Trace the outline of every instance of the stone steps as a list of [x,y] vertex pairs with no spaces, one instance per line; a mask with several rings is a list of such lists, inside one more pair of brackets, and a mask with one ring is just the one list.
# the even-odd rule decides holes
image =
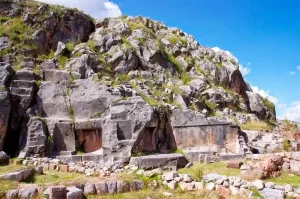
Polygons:
[[25,95],[31,95],[33,91],[33,89],[31,88],[24,88],[10,87],[11,94],[18,95],[22,95],[20,96]]
[[19,80],[12,80],[10,83],[10,87],[17,87],[26,88],[30,88],[34,87],[35,83],[35,81]]
[[52,152],[52,156],[67,156],[76,155],[76,151],[61,151],[57,152]]
[[27,70],[19,70],[21,71],[17,71],[13,76],[13,80],[26,80],[30,81],[35,80],[35,73],[34,75],[33,71]]

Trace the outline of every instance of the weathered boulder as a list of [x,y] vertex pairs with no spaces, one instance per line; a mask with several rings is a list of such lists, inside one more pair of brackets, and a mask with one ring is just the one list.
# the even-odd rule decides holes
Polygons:
[[9,164],[9,157],[4,151],[0,151],[0,165],[5,165]]

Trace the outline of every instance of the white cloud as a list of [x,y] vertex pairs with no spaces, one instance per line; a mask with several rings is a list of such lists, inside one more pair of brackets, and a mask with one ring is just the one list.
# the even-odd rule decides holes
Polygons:
[[253,86],[251,85],[253,91],[259,94],[263,97],[269,99],[272,103],[277,104],[278,104],[279,100],[275,97],[269,94],[269,91],[266,91],[262,89],[260,89],[256,86]]
[[297,72],[292,71],[288,74],[293,75],[297,74],[295,73]]
[[300,66],[297,66],[297,69],[300,70]]
[[290,104],[291,105],[286,105],[282,107],[280,107],[278,108],[283,108],[283,110],[281,114],[278,118],[282,119],[286,119],[294,121],[300,122],[300,101],[295,101]]
[[250,73],[251,69],[252,68],[244,67],[243,65],[239,65],[239,69],[243,76],[245,76]]
[[97,19],[99,19],[107,17],[117,17],[122,15],[122,13],[118,5],[108,0],[38,0],[38,1],[51,4],[56,4],[61,5],[72,8],[76,8],[88,14]]

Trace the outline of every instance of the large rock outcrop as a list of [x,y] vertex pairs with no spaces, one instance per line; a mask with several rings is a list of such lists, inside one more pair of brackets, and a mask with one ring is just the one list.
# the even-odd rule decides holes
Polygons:
[[[264,120],[275,120],[275,112],[271,103],[252,91],[251,87],[244,81],[236,58],[224,51],[201,46],[192,36],[176,28],[168,28],[164,24],[140,17],[123,17],[102,19],[93,24],[93,19],[75,9],[70,9],[34,2],[27,4],[22,1],[0,1],[0,14],[6,16],[0,23],[1,28],[6,31],[0,31],[1,88],[0,93],[0,151],[4,141],[4,150],[13,156],[23,150],[26,156],[58,156],[64,154],[73,154],[78,150],[93,156],[97,156],[97,160],[126,162],[133,155],[156,153],[172,153],[178,148],[214,153],[229,152],[243,154],[247,148],[241,144],[243,139],[237,126],[231,122],[231,117],[247,118],[239,121],[247,122],[249,114],[252,118]],[[6,66],[12,66],[14,70],[7,70],[1,70]],[[215,118],[220,113],[233,113],[220,115],[223,118]]]

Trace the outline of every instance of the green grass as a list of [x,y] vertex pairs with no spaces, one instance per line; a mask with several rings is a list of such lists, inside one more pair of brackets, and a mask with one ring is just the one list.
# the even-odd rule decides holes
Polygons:
[[212,173],[216,173],[227,176],[238,176],[240,175],[240,171],[241,170],[237,169],[226,168],[226,163],[224,162],[215,162],[217,163],[206,164],[202,164],[198,163],[194,164],[195,165],[190,168],[186,168],[180,169],[179,168],[178,173],[185,174],[189,174],[193,177],[197,177],[198,178],[200,171],[205,175],[205,174]]
[[49,53],[50,54],[42,54],[38,55],[37,59],[42,60],[48,60],[53,58],[55,53],[52,49]]
[[4,23],[8,21],[10,18],[6,16],[0,16],[0,23]]
[[151,106],[160,106],[161,104],[162,103],[153,98],[147,96],[140,92],[137,93],[143,98],[145,102]]
[[42,175],[35,175],[35,177],[33,179],[33,183],[41,186],[49,184],[54,185],[66,185],[73,184],[73,182],[78,183],[79,180],[81,183],[85,183],[83,182],[88,180],[88,179],[84,174],[72,173],[61,172],[53,171],[49,172],[49,171]]
[[19,165],[13,164],[15,163],[11,163],[8,165],[4,166],[0,166],[0,174],[6,173],[9,172],[17,171],[17,170],[29,168],[27,166]]
[[135,46],[131,46],[133,45],[128,41],[126,37],[123,37],[121,38],[124,45],[125,49],[128,49],[134,52],[137,50],[133,47]]
[[93,51],[95,51],[95,42],[93,40],[89,40],[87,43],[88,47]]
[[61,70],[65,69],[65,66],[68,60],[68,57],[64,56],[59,56],[58,59],[59,66],[58,69]]
[[186,72],[187,71],[183,71],[180,76],[181,76],[181,79],[185,85],[189,83],[193,78],[189,76]]
[[243,124],[240,125],[241,129],[244,130],[267,130],[274,129],[272,128],[274,127],[269,124],[265,122],[261,121],[248,121],[247,123]]
[[69,42],[65,44],[67,50],[70,54],[74,49],[75,47],[75,43],[73,42]]
[[39,75],[40,73],[40,69],[38,65],[35,65],[33,69],[34,74]]
[[[135,192],[132,192],[114,195],[93,196],[92,195],[88,196],[87,195],[87,199],[139,199],[145,199],[149,198],[154,199],[170,199],[168,198],[175,199],[197,199],[195,198],[204,199],[220,199],[224,198],[222,197],[215,191],[190,191],[172,190],[172,191],[165,188],[161,188],[157,189],[147,189]],[[230,199],[242,199],[245,197],[238,196],[234,196],[230,195]],[[173,195],[172,197],[168,197],[163,195],[163,192],[168,192],[172,194]]]
[[69,107],[69,116],[73,123],[75,123],[75,117],[74,112],[72,107]]
[[168,61],[173,65],[176,71],[180,74],[182,73],[182,68],[180,64],[175,57],[171,54],[165,49],[164,52],[167,56],[168,57]]
[[22,67],[20,63],[18,63],[13,66],[14,71],[18,71],[22,69]]
[[209,111],[210,115],[214,115],[216,111],[217,104],[213,102],[211,102],[207,100],[205,100],[204,103],[208,109],[208,113]]
[[267,99],[265,98],[261,99],[263,100],[263,104],[270,110],[273,111],[271,110],[275,110],[275,105]]
[[5,87],[4,86],[0,86],[0,92],[5,90]]
[[269,178],[264,181],[269,182],[274,182],[275,184],[284,185],[289,184],[293,186],[293,187],[300,188],[300,176],[296,175],[290,175],[290,174],[286,172],[282,172],[280,176],[273,178]]
[[290,145],[290,144],[288,139],[284,139],[283,142],[282,141],[284,151],[289,151]]
[[12,181],[4,180],[0,179],[0,185],[1,183],[0,190],[0,198],[5,198],[5,193],[6,191],[16,189],[18,185],[18,182],[14,181]]

